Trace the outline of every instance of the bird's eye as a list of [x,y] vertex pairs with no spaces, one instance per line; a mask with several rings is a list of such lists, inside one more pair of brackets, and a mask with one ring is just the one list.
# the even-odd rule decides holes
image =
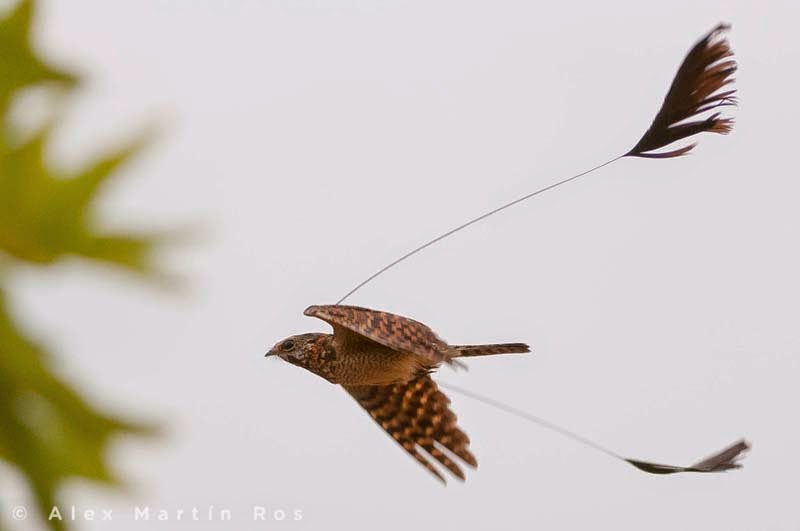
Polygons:
[[295,348],[295,344],[293,340],[287,340],[282,343],[281,348],[284,351],[290,351]]

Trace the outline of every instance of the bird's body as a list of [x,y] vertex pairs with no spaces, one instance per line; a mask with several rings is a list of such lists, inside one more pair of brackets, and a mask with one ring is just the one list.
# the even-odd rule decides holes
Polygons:
[[442,362],[454,364],[457,357],[529,352],[528,346],[522,343],[453,346],[444,342],[426,325],[402,316],[358,307],[357,306],[311,306],[303,313],[326,320],[334,327],[334,334],[312,333],[293,336],[277,343],[269,353],[310,371],[334,384],[339,384],[362,405],[379,425],[413,457],[441,480],[443,476],[419,450],[424,451],[459,478],[464,479],[463,472],[448,453],[475,467],[478,463],[468,449],[470,439],[458,428],[456,417],[449,408],[449,400],[438,388],[430,375]]
[[397,351],[381,345],[370,345],[366,343],[347,349],[342,349],[344,353],[336,363],[336,373],[337,383],[344,385],[387,385],[407,382],[418,376],[426,374],[435,367],[426,363],[417,356],[409,352]]
[[417,375],[424,374],[435,366],[424,364],[414,353],[398,351],[370,341],[351,342],[347,345],[337,341],[334,334],[304,334],[290,338],[296,345],[293,350],[300,348],[303,354],[302,358],[287,356],[286,361],[302,367],[335,384],[348,385],[386,385],[408,381]]

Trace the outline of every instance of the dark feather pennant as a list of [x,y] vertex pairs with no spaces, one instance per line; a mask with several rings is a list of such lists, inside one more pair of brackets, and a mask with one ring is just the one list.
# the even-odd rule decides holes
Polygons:
[[678,70],[662,105],[648,129],[631,150],[586,170],[517,198],[467,221],[420,245],[386,265],[359,283],[335,303],[339,305],[363,287],[392,268],[431,246],[471,226],[514,206],[587,175],[626,157],[641,157],[655,159],[678,157],[691,151],[697,144],[692,144],[666,151],[656,151],[678,141],[703,132],[726,134],[732,129],[733,122],[732,118],[722,116],[719,108],[736,105],[735,89],[729,87],[737,68],[731,49],[723,35],[731,26],[721,23],[699,40],[689,52]]
[[678,141],[703,132],[726,134],[732,129],[733,119],[721,117],[721,111],[713,112],[704,118],[692,120],[707,112],[726,106],[736,105],[735,89],[720,90],[732,83],[737,67],[728,41],[721,35],[731,27],[726,24],[719,24],[694,45],[682,63],[676,75],[660,109],[649,128],[634,147],[624,155],[651,158],[668,158],[684,155],[696,147],[694,143],[671,151],[652,152]]
[[693,465],[687,467],[683,467],[653,463],[639,460],[629,459],[623,459],[640,470],[654,474],[670,474],[686,472],[708,473],[721,472],[742,467],[737,461],[750,447],[749,443],[745,440],[741,440],[736,443],[713,455]]
[[655,463],[626,457],[587,438],[551,422],[504,403],[466,389],[439,381],[439,386],[454,392],[474,399],[518,417],[544,428],[554,431],[581,444],[604,453],[611,457],[625,462],[646,473],[661,475],[690,472],[701,473],[716,473],[739,468],[742,466],[737,462],[750,448],[750,444],[743,439],[716,453],[692,465],[684,467],[672,465]]

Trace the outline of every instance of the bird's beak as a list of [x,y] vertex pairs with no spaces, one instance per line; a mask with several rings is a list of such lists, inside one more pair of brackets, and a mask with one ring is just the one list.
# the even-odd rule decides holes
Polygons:
[[265,357],[268,357],[276,355],[274,351],[271,348],[265,355]]

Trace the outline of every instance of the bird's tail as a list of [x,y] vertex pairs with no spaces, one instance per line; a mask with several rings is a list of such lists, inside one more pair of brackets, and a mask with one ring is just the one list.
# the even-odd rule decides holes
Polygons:
[[522,343],[507,343],[503,344],[475,345],[456,345],[451,347],[458,352],[460,357],[470,357],[492,355],[499,354],[526,353],[530,352],[529,345]]

